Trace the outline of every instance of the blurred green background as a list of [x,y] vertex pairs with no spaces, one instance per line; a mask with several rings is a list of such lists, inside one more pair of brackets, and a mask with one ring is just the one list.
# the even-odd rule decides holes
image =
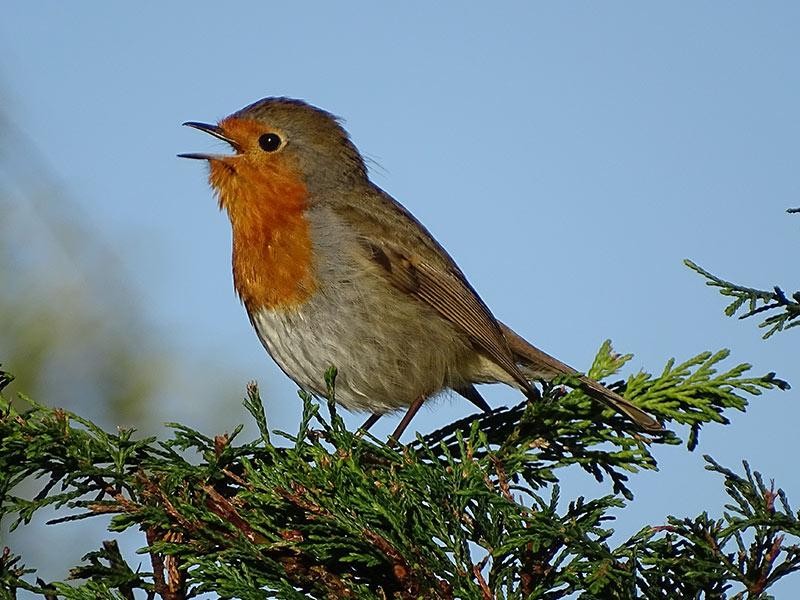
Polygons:
[[[218,367],[202,347],[187,355],[170,346],[168,333],[155,322],[140,293],[129,284],[130,277],[112,241],[101,234],[48,167],[32,141],[14,125],[9,115],[0,111],[0,300],[0,354],[4,368],[16,377],[4,393],[22,409],[26,403],[17,396],[22,394],[52,406],[65,407],[111,430],[118,426],[137,428],[142,435],[163,433],[163,423],[176,417],[165,407],[192,403],[201,408],[203,424],[230,422],[230,406],[237,406],[246,381],[244,373]],[[32,526],[22,527],[10,535],[3,528],[0,539],[39,568],[39,575],[45,578],[64,577],[64,569],[74,564],[103,537],[105,519],[82,521],[65,528],[40,528],[52,513],[43,510]],[[17,491],[23,495],[39,488],[36,481]],[[134,549],[141,543],[131,531],[128,547]],[[146,244],[147,232],[138,232]]]

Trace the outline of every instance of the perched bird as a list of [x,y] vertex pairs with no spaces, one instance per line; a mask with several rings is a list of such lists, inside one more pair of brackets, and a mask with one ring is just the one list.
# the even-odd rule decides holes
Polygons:
[[347,409],[370,413],[365,429],[387,412],[409,409],[392,436],[396,441],[424,401],[450,388],[485,410],[489,408],[474,384],[501,382],[519,389],[532,399],[539,397],[532,380],[550,380],[559,375],[574,375],[584,393],[629,417],[642,429],[653,431],[662,429],[657,421],[619,395],[531,345],[493,315],[446,251],[413,215],[369,179],[364,160],[336,117],[303,101],[286,98],[264,98],[228,116],[217,125],[194,122],[183,123],[227,142],[234,151],[228,155],[189,153],[178,156],[208,161],[210,168],[209,181],[232,225],[232,262],[234,286],[263,345],[282,370],[302,388],[321,397],[327,394],[323,373],[331,366],[337,367],[336,400]]

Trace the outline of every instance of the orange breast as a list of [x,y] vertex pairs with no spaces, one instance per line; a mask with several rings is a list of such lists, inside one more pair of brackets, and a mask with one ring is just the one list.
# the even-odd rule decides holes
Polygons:
[[238,294],[249,312],[263,308],[293,307],[303,303],[316,288],[313,272],[313,257],[309,226],[304,214],[307,207],[307,189],[297,173],[282,160],[255,163],[237,159],[228,164],[222,161],[211,161],[210,183],[218,192],[220,203],[228,212],[232,227],[232,257],[234,284]]

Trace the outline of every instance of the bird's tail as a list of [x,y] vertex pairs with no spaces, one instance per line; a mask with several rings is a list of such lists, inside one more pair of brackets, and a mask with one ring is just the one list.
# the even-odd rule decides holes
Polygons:
[[526,376],[548,380],[560,375],[571,375],[577,377],[580,389],[593,399],[599,401],[627,417],[643,429],[650,432],[656,432],[663,431],[663,427],[657,420],[634,405],[620,395],[608,389],[596,381],[579,373],[574,369],[535,347],[504,324],[500,323],[501,328],[512,354]]

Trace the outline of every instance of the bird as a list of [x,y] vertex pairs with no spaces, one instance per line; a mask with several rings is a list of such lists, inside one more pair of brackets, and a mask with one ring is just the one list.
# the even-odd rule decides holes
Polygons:
[[383,414],[407,410],[389,439],[396,442],[424,403],[450,389],[485,411],[491,410],[475,385],[500,382],[518,389],[532,401],[541,399],[534,382],[565,376],[590,397],[621,413],[643,430],[654,433],[663,429],[657,420],[620,395],[532,345],[493,315],[451,256],[405,207],[370,180],[365,160],[336,116],[300,99],[267,96],[212,124],[190,121],[183,124],[227,142],[233,152],[224,154],[182,153],[180,157],[205,161],[209,167],[208,180],[221,208],[228,214],[232,233],[232,267],[234,287],[263,346],[286,375],[305,391],[324,399],[328,393],[323,374],[331,367],[336,367],[335,401],[348,410],[370,414],[362,429],[370,428]]

